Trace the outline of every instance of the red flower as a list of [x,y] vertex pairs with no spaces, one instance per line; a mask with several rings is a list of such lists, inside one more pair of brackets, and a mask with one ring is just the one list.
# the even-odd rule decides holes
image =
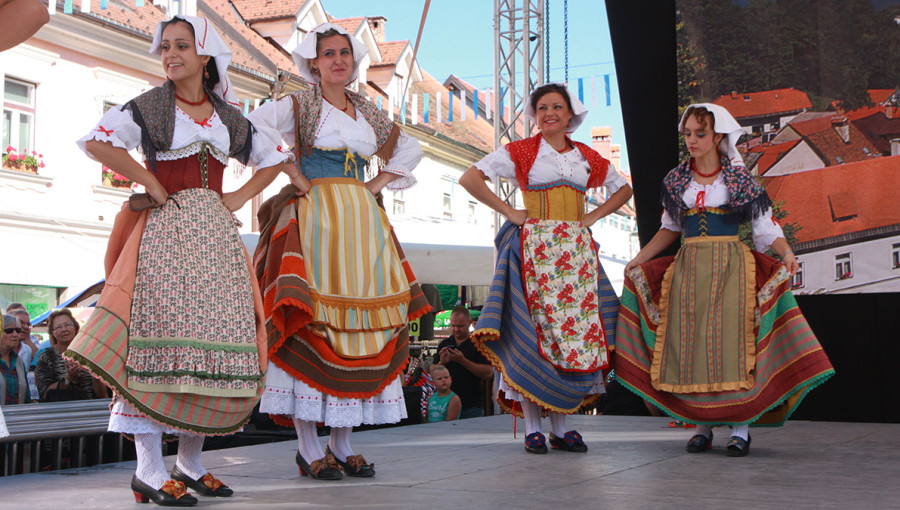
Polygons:
[[575,324],[575,320],[573,317],[569,317],[561,327],[561,329],[565,334],[570,335],[575,335],[576,333],[573,328]]
[[18,157],[15,152],[11,152],[8,157],[9,161],[13,161],[14,162],[18,160]]
[[546,273],[542,273],[538,279],[538,284],[540,288],[546,288],[549,281],[549,278]]
[[557,299],[560,301],[569,304],[573,303],[576,299],[570,295],[574,291],[574,287],[570,284],[566,284],[562,291],[558,292]]
[[566,224],[562,223],[561,223],[554,228],[553,232],[556,236],[566,239],[564,238],[569,238],[570,236],[566,230]]
[[11,153],[16,152],[15,148],[10,145],[8,145],[5,150],[7,153]]
[[44,168],[45,166],[44,162],[42,161],[40,161],[39,166],[40,168]]
[[549,258],[544,252],[546,248],[546,244],[542,241],[535,249],[534,254],[534,258],[541,261],[546,260]]
[[578,355],[577,351],[575,349],[571,349],[569,354],[566,358],[566,361],[572,366],[579,366],[582,364],[577,361]]
[[585,280],[589,279],[592,275],[591,274],[591,266],[590,262],[585,262],[579,270],[578,275],[580,279]]
[[556,268],[562,271],[567,271],[573,269],[573,266],[568,262],[571,260],[571,256],[569,252],[564,252],[562,256],[557,260],[555,264]]
[[581,304],[581,309],[591,311],[597,308],[596,301],[596,297],[593,292],[589,292],[584,299]]

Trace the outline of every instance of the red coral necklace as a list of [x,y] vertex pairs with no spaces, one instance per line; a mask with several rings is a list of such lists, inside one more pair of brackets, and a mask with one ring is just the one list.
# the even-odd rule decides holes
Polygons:
[[720,164],[717,169],[709,173],[704,173],[698,170],[696,166],[695,162],[692,158],[691,163],[693,172],[702,177],[708,178],[716,175],[722,170],[722,166]]
[[204,93],[204,95],[202,99],[198,101],[195,102],[189,101],[182,97],[177,94],[175,94],[176,99],[177,99],[189,105],[194,106],[198,106],[204,104],[208,99],[208,95]]

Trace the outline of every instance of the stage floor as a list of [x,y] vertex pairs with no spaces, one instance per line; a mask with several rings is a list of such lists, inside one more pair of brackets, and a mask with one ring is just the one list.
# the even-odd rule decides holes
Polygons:
[[[692,432],[668,427],[669,419],[644,417],[570,416],[569,424],[580,431],[591,450],[586,455],[551,450],[547,455],[530,455],[523,450],[524,421],[518,420],[518,439],[513,438],[511,417],[506,415],[459,421],[355,432],[354,449],[376,464],[377,477],[369,479],[344,478],[340,481],[319,481],[299,476],[294,460],[296,443],[291,441],[203,453],[205,466],[235,490],[233,498],[201,498],[197,508],[244,509],[357,508],[415,509],[550,508],[555,510],[589,508],[639,509],[680,508],[786,508],[797,509],[900,508],[900,487],[895,479],[900,471],[900,425],[790,421],[784,428],[751,429],[753,440],[750,456],[732,459],[725,454],[728,429],[715,429],[714,450],[700,454],[687,454],[683,447]],[[95,467],[0,478],[0,509],[54,509],[149,508],[135,503],[128,485],[134,470],[134,461]],[[167,466],[171,467],[175,457],[166,457]]]

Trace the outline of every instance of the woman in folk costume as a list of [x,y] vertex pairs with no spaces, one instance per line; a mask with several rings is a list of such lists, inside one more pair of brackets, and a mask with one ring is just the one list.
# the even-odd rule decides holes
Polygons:
[[[687,452],[698,453],[712,448],[712,426],[722,424],[733,426],[726,452],[732,456],[747,456],[750,444],[749,425],[782,425],[807,393],[833,375],[832,366],[801,313],[790,291],[790,277],[799,267],[779,224],[773,219],[770,199],[758,181],[747,171],[735,146],[742,129],[726,109],[714,104],[697,104],[687,108],[679,125],[691,157],[669,172],[663,181],[662,200],[664,208],[661,229],[626,267],[626,282],[618,324],[616,374],[623,384],[676,419],[698,424],[698,429],[687,445]],[[756,252],[748,248],[737,236],[739,223],[750,220]],[[676,256],[650,260],[683,235],[686,239]],[[770,247],[780,256],[782,262],[758,252]]]
[[[417,141],[406,135],[365,97],[344,87],[356,80],[359,64],[368,51],[364,45],[335,24],[326,23],[314,29],[292,53],[299,72],[313,86],[257,108],[251,116],[253,123],[280,143],[294,146],[301,176],[260,208],[260,221],[263,228],[254,261],[264,297],[268,334],[270,366],[260,409],[283,422],[292,421],[299,437],[296,461],[302,474],[318,479],[338,479],[344,476],[373,477],[374,467],[353,451],[350,442],[352,427],[364,424],[395,423],[406,416],[400,377],[409,357],[407,323],[430,309],[402,253],[385,214],[375,201],[383,187],[399,191],[416,184],[411,172],[423,157]],[[327,451],[322,451],[315,424],[323,422],[332,429]],[[375,177],[364,181],[374,155],[383,165]],[[307,195],[296,198],[297,187]]]
[[[505,409],[525,418],[526,429],[525,450],[531,453],[547,453],[546,439],[541,430],[541,415],[549,412],[552,429],[550,447],[567,451],[584,452],[588,450],[577,430],[566,431],[565,416],[594,401],[603,390],[602,369],[609,367],[608,350],[613,347],[618,300],[599,261],[590,228],[597,220],[618,210],[632,195],[631,187],[609,162],[588,146],[571,140],[567,135],[581,124],[588,110],[563,84],[547,84],[536,89],[530,96],[524,113],[534,119],[541,133],[531,138],[511,143],[490,154],[465,172],[459,182],[475,197],[509,219],[496,237],[498,257],[494,283],[471,339],[501,374],[499,401]],[[501,177],[518,182],[527,209],[517,211],[489,190],[484,181]],[[585,195],[588,189],[603,186],[612,194],[602,205],[585,215]]]
[[[185,485],[203,495],[229,496],[233,491],[210,475],[199,461],[205,435],[227,435],[242,428],[262,392],[265,357],[261,297],[232,213],[275,178],[285,157],[266,136],[260,136],[235,107],[236,98],[225,73],[232,55],[207,19],[189,16],[174,18],[157,26],[150,52],[160,55],[167,81],[123,105],[109,110],[91,132],[77,143],[90,156],[147,188],[153,208],[134,213],[125,206],[116,219],[106,257],[107,282],[95,311],[65,355],[84,366],[116,392],[108,430],[134,434],[139,466],[131,484],[137,501],[182,506],[196,504],[197,498],[185,493]],[[223,175],[229,156],[261,169],[236,192],[222,194]],[[164,466],[160,446],[163,433],[179,435],[178,457],[170,477]],[[127,154],[136,147],[143,153],[146,168]]]

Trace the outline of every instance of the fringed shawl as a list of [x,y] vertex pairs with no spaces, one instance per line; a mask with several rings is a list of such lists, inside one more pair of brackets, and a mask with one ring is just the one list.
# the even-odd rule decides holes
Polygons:
[[[723,180],[730,194],[730,201],[722,207],[738,213],[740,222],[748,221],[761,215],[771,207],[771,201],[762,185],[742,166],[734,166],[724,156],[721,160]],[[680,225],[683,220],[683,213],[688,209],[682,198],[692,178],[692,159],[688,158],[668,173],[664,179],[661,194],[661,201],[664,208],[671,218]]]
[[[173,83],[169,80],[161,86],[154,88],[136,97],[127,103],[123,108],[131,110],[133,119],[140,128],[142,137],[141,148],[149,163],[150,170],[156,172],[156,152],[170,150],[173,141],[175,121],[175,93]],[[253,130],[251,124],[239,111],[216,94],[207,90],[208,97],[220,119],[228,129],[230,140],[229,155],[244,164],[248,163],[252,147],[252,138]]]

